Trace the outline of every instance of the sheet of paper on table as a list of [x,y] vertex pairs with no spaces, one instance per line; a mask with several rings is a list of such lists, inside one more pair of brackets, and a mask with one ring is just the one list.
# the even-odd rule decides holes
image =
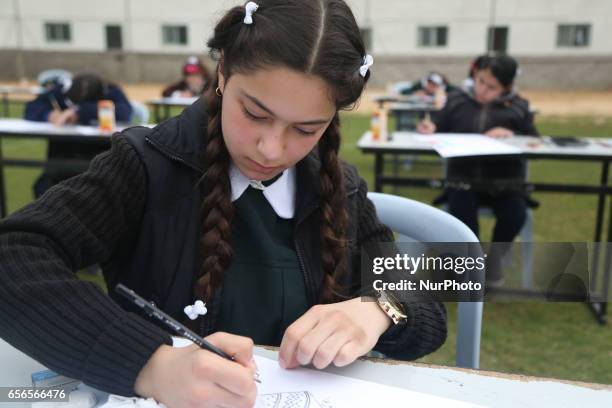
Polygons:
[[490,137],[478,134],[441,134],[423,135],[418,135],[414,137],[419,141],[428,143],[441,157],[446,158],[470,156],[499,155],[504,155],[521,154],[521,149]]
[[436,407],[457,408],[478,407],[478,405],[389,386],[363,380],[328,373],[308,368],[301,368],[286,370],[279,367],[278,362],[261,356],[255,356],[262,383],[258,385],[258,395],[255,408],[346,408],[369,407]]

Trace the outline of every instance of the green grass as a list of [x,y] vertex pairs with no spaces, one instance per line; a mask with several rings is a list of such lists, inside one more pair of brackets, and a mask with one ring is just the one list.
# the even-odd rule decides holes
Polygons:
[[[602,327],[596,324],[589,311],[583,304],[563,303],[536,304],[538,303],[491,303],[485,305],[481,350],[481,369],[612,384],[612,330],[610,324]],[[541,207],[535,213],[535,239],[541,242],[569,242],[592,241],[594,228],[594,210],[596,202],[594,197],[541,193],[533,196],[541,202]],[[550,161],[540,161],[530,164],[530,178],[535,181],[599,183],[599,167],[593,164]],[[537,125],[544,135],[612,136],[612,119],[582,117],[568,118],[539,116]],[[373,156],[361,154],[356,147],[357,140],[369,124],[369,118],[361,115],[343,115],[343,140],[341,156],[356,166],[369,185],[373,186]],[[6,177],[9,211],[14,211],[32,200],[31,184],[41,170],[14,168],[6,168]],[[44,158],[46,144],[40,141],[4,139],[2,147],[6,157]],[[456,304],[447,304],[449,316],[449,339],[439,351],[419,361],[454,366]],[[426,202],[437,195],[438,191],[414,188],[387,189],[388,191]],[[415,165],[411,175],[440,175],[440,167],[432,165]],[[491,220],[482,220],[482,240],[490,240]],[[22,116],[22,105],[12,105],[11,110],[13,116]],[[87,279],[92,279],[88,274],[80,274]]]
[[[586,305],[573,303],[552,303],[542,304],[532,302],[528,303],[489,303],[485,305],[481,349],[481,369],[523,374],[612,384],[612,329],[610,324],[603,327],[596,324]],[[534,230],[534,239],[539,242],[589,242],[593,240],[595,220],[596,197],[546,193],[539,193],[532,196],[542,203],[540,209],[535,211]],[[543,160],[530,162],[530,180],[539,182],[576,183],[599,184],[600,164]],[[564,118],[560,117],[539,117],[537,123],[540,133],[548,135],[566,135],[600,137],[612,137],[612,119],[581,117]],[[356,147],[356,142],[369,125],[369,117],[345,114],[343,124],[342,157],[358,167],[361,175],[373,187],[373,156],[361,154]],[[440,350],[419,361],[454,366],[456,338],[456,304],[447,304],[449,319],[449,338]],[[397,188],[385,187],[385,192],[394,193],[429,203],[440,191],[413,187]],[[411,175],[426,176],[441,176],[441,167],[429,164],[416,165],[411,170]],[[493,219],[482,219],[481,232],[483,241],[490,241]]]

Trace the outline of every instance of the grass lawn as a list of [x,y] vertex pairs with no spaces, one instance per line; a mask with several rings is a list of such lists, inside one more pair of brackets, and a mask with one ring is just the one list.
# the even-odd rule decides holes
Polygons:
[[[486,305],[484,313],[481,360],[481,369],[612,384],[612,329],[610,324],[604,327],[597,325],[584,304],[560,303],[539,304],[533,303],[496,303]],[[587,242],[593,240],[596,201],[594,197],[542,193],[533,195],[542,205],[535,213],[535,240],[539,242]],[[567,182],[586,182],[597,184],[599,180],[599,168],[596,164],[542,160],[530,162],[530,177],[532,181]],[[571,117],[573,118],[539,116],[536,120],[541,133],[551,135],[598,136],[612,137],[612,118]],[[346,113],[343,117],[343,140],[341,156],[356,166],[369,185],[373,186],[373,156],[361,154],[355,146],[359,137],[369,126],[369,117]],[[13,212],[32,200],[32,183],[39,173],[39,169],[5,168],[9,212]],[[28,140],[4,139],[2,146],[5,157],[44,158],[46,142]],[[448,303],[449,321],[449,337],[442,349],[420,361],[454,366],[456,305]],[[394,193],[427,202],[437,195],[438,191],[413,188],[399,188]],[[416,164],[412,171],[416,175],[440,174],[439,166]],[[481,228],[483,241],[489,241],[493,221],[484,219]],[[11,105],[12,116],[22,116],[22,105]]]

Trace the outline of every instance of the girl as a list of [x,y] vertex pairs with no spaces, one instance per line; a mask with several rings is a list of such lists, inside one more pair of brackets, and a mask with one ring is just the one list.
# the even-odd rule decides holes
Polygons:
[[162,97],[171,97],[184,98],[199,97],[210,80],[210,74],[200,59],[195,56],[190,56],[182,67],[183,78],[180,80],[166,87],[162,92]]
[[[51,88],[26,104],[25,109],[24,119],[33,121],[48,122],[57,126],[61,126],[73,124],[92,125],[96,124],[98,119],[98,101],[103,100],[109,100],[113,102],[115,113],[115,117],[118,122],[129,123],[132,115],[132,106],[120,87],[106,81],[94,74],[79,74],[73,78],[65,77]],[[77,142],[69,140],[51,140],[48,145],[47,157],[49,161],[71,159],[85,161],[89,161],[98,154],[108,149],[108,143],[99,141]],[[35,198],[39,197],[52,186],[81,172],[87,167],[74,165],[69,167],[47,167],[36,181],[33,187]]]
[[[253,380],[252,343],[280,345],[279,362],[286,369],[309,363],[319,368],[346,365],[373,348],[396,358],[414,359],[436,350],[446,336],[445,310],[439,302],[413,302],[397,306],[406,316],[393,322],[377,303],[360,301],[359,249],[363,244],[394,240],[390,231],[377,220],[372,203],[366,199],[366,185],[353,168],[339,161],[339,111],[355,104],[368,80],[370,64],[352,12],[342,0],[264,0],[233,8],[219,21],[208,44],[219,66],[205,106],[201,101],[153,129],[133,128],[114,136],[111,150],[97,157],[87,172],[60,185],[1,223],[0,328],[5,339],[52,369],[112,393],[152,397],[170,407],[198,404],[205,406],[251,406],[256,392]],[[238,360],[233,363],[196,347],[172,348],[170,336],[152,323],[120,307],[93,284],[77,280],[72,272],[94,262],[101,262],[110,294],[117,283],[125,284],[177,319],[186,319],[182,310],[199,299],[206,302],[207,312],[186,308],[195,330]]]
[[[446,106],[432,117],[433,122],[421,122],[417,128],[420,133],[480,133],[497,138],[511,137],[515,134],[537,136],[538,132],[534,125],[528,102],[515,92],[513,85],[517,70],[517,62],[511,56],[480,56],[476,62],[473,88],[450,94]],[[492,242],[509,243],[518,235],[526,219],[528,198],[521,187],[525,179],[526,165],[522,159],[493,157],[494,158],[461,158],[448,160],[447,175],[450,182],[470,185],[471,189],[459,188],[449,188],[445,195],[449,202],[449,212],[467,224],[478,236],[478,207],[482,205],[491,207],[497,219],[493,232]],[[498,245],[493,248],[501,253],[488,258],[487,279],[489,283],[497,283],[501,278],[500,259],[507,246]]]

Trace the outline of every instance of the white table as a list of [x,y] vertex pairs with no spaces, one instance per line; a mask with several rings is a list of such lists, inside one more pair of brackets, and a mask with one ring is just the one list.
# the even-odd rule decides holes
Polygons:
[[[87,164],[73,161],[57,160],[52,162],[36,160],[18,159],[12,159],[4,158],[2,150],[2,140],[4,137],[19,138],[34,138],[58,141],[72,141],[80,143],[106,143],[110,145],[110,138],[114,132],[109,132],[101,131],[98,127],[90,126],[65,126],[59,127],[47,122],[36,122],[19,119],[0,119],[0,218],[6,216],[6,194],[4,184],[4,165],[27,167],[40,167],[46,165],[53,165],[62,166],[79,164]],[[114,131],[121,131],[126,127],[117,127]]]
[[[610,161],[612,161],[612,139],[598,138],[580,138],[588,143],[583,146],[559,146],[553,142],[553,138],[545,136],[539,138],[527,136],[516,136],[502,141],[520,149],[518,156],[530,160],[559,160],[600,162],[602,167],[599,185],[556,183],[526,183],[525,187],[527,191],[534,191],[573,194],[595,194],[599,197],[596,213],[594,242],[602,242],[605,204],[606,197],[612,194],[612,187],[608,186]],[[373,140],[369,131],[365,132],[356,145],[362,152],[375,155],[374,177],[375,177],[374,191],[382,192],[383,185],[402,186],[412,186],[432,188],[443,188],[447,186],[446,180],[429,178],[388,176],[384,174],[384,155],[412,154],[427,155],[438,155],[432,146],[424,140],[423,136],[413,132],[392,132],[390,140]],[[589,306],[600,324],[605,324],[607,319],[607,301],[609,297],[610,270],[612,266],[612,254],[606,254],[606,261],[603,276],[604,288],[600,298],[590,303]],[[611,206],[606,242],[612,242],[612,204]],[[599,254],[595,253],[592,265],[598,265]],[[437,134],[449,136],[453,134]]]
[[[384,362],[380,359],[371,361],[359,361],[345,368],[330,368],[328,372],[402,388],[491,407],[508,408],[526,407],[543,408],[547,407],[564,408],[576,407],[603,408],[612,406],[612,386],[505,374],[402,362]],[[29,386],[31,373],[45,368],[1,339],[0,341],[0,386]],[[276,351],[256,347],[255,354],[276,360]],[[1,407],[26,408],[26,404],[0,404]],[[397,408],[410,406],[408,401],[398,401]],[[103,402],[106,394],[97,392],[98,400]]]

